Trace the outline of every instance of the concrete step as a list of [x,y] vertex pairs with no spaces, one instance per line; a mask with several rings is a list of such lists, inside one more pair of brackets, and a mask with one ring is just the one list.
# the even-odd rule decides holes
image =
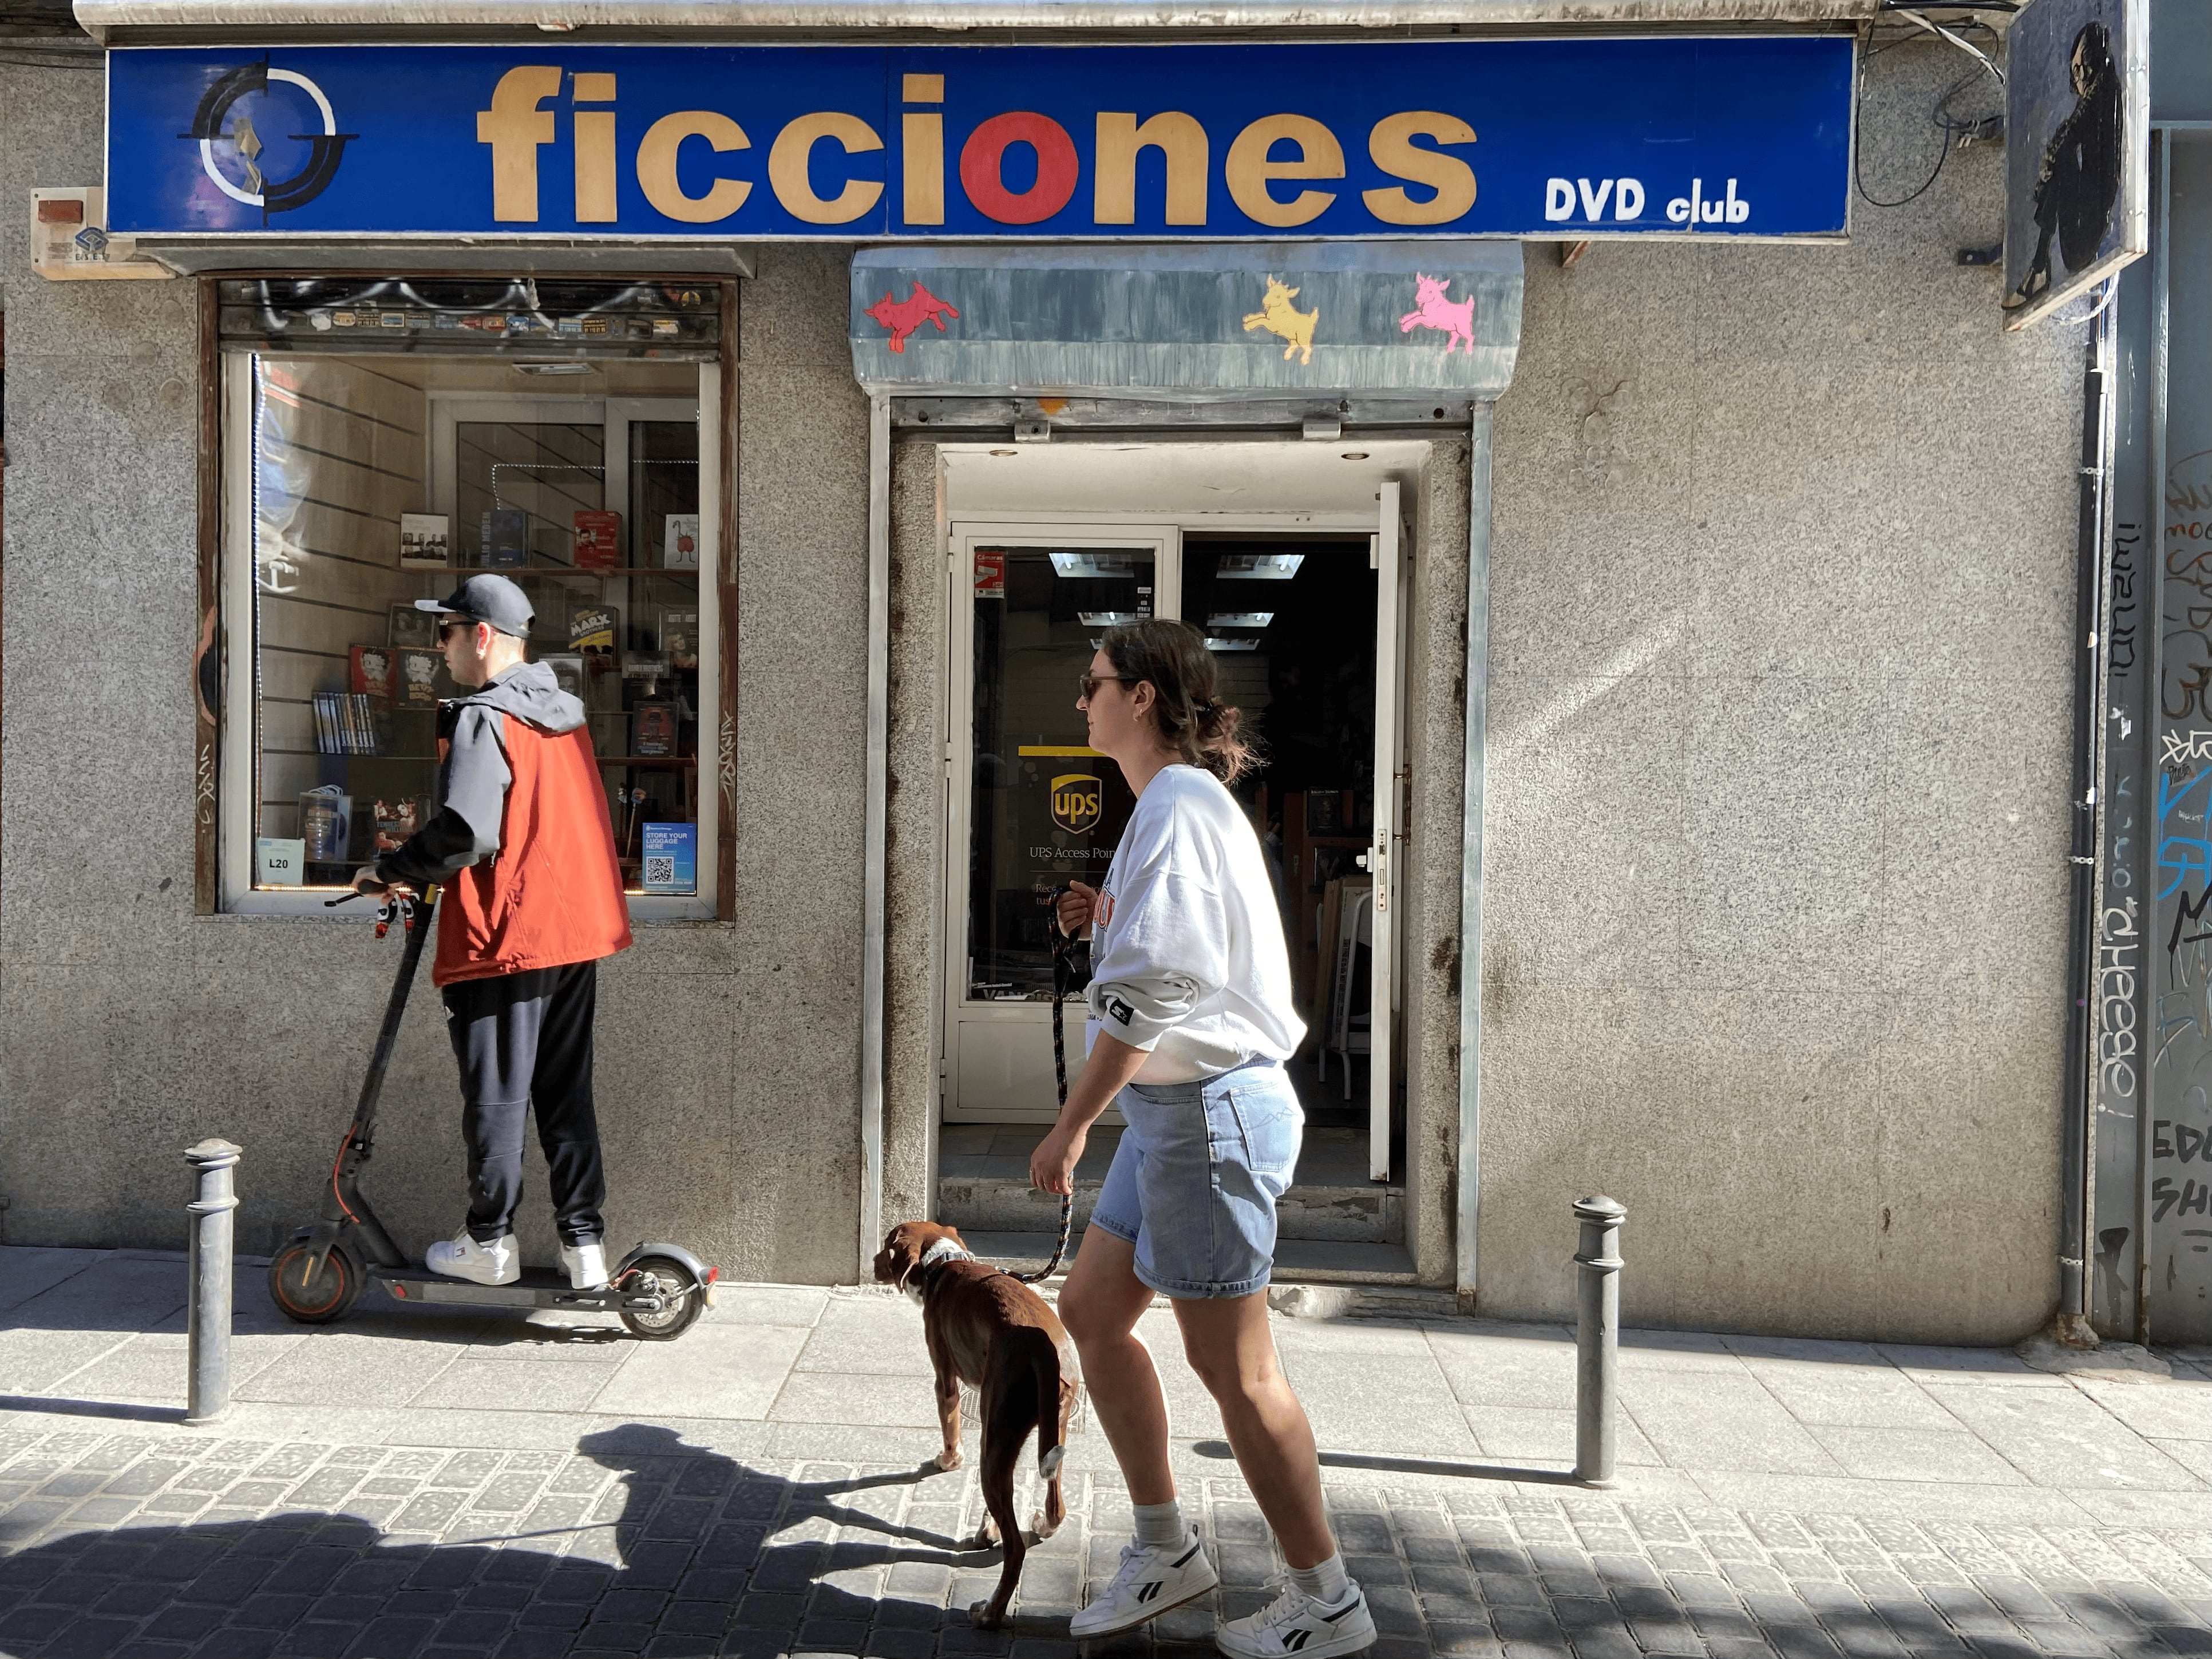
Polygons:
[[[1410,1286],[1417,1283],[1412,1258],[1401,1246],[1393,1243],[1281,1239],[1279,1243],[1272,1280],[1276,1284],[1332,1284]],[[969,1231],[963,1227],[962,1236],[969,1249],[980,1258],[1018,1273],[1040,1269],[1050,1256],[1055,1231]],[[1080,1232],[1071,1241],[1070,1261],[1079,1250]]]
[[[1281,1239],[1395,1245],[1404,1238],[1405,1189],[1401,1187],[1364,1184],[1355,1186],[1293,1185],[1277,1203],[1279,1235]],[[938,1184],[937,1219],[961,1229],[1003,1232],[1055,1231],[1058,1222],[1059,1199],[1034,1190],[1025,1176],[943,1176]],[[1103,1183],[1078,1180],[1074,1206],[1076,1224],[1085,1225]]]

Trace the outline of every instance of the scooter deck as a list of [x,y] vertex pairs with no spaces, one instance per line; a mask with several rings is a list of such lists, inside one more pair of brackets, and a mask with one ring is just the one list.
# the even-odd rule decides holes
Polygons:
[[659,1295],[637,1295],[607,1287],[580,1291],[572,1288],[565,1273],[552,1269],[525,1267],[517,1281],[502,1285],[488,1285],[431,1273],[422,1267],[371,1265],[366,1273],[368,1284],[383,1285],[394,1298],[404,1302],[439,1304],[563,1309],[581,1311],[660,1310],[664,1302]]

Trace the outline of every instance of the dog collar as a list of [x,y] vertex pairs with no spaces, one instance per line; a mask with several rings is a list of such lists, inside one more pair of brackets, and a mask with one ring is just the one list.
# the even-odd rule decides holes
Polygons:
[[918,1270],[926,1270],[943,1261],[950,1260],[974,1260],[973,1255],[951,1239],[940,1239],[933,1243],[925,1253],[918,1264]]

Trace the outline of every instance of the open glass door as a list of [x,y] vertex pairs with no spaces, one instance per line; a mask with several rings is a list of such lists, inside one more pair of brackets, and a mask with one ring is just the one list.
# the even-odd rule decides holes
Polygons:
[[[1100,884],[1134,804],[1115,765],[1088,747],[1078,683],[1108,625],[1173,611],[1160,602],[1173,573],[1173,532],[1118,530],[1094,536],[1056,529],[963,534],[955,545],[955,582],[965,584],[966,603],[956,607],[956,656],[969,671],[955,674],[948,763],[952,769],[950,892],[952,900],[945,1092],[948,1120],[1050,1122],[1056,1111],[1049,1026],[1051,893],[1070,880]],[[1079,1036],[1071,1042],[1070,1079],[1082,1066]]]
[[952,564],[956,619],[947,759],[951,776],[946,1035],[942,1082],[947,1121],[1048,1122],[1054,1114],[1049,1022],[1049,894],[1066,881],[1101,882],[1133,804],[1113,763],[1087,749],[1076,683],[1108,624],[1146,615],[1182,616],[1201,629],[1218,662],[1224,698],[1241,709],[1263,763],[1236,785],[1275,878],[1298,1008],[1310,1035],[1289,1069],[1316,1145],[1326,1139],[1342,1183],[1390,1179],[1401,1127],[1395,1123],[1396,851],[1402,843],[1401,690],[1406,577],[1398,486],[1383,484],[1376,533],[956,525]]

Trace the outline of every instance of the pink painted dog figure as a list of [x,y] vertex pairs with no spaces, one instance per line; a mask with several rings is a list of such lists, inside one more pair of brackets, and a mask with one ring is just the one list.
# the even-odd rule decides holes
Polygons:
[[1474,355],[1474,296],[1455,302],[1446,296],[1450,279],[1417,274],[1416,309],[1401,318],[1401,331],[1410,332],[1416,325],[1448,332],[1445,351],[1449,356],[1455,343],[1464,341],[1466,355]]
[[905,340],[926,322],[933,324],[940,333],[945,331],[944,319],[948,317],[957,320],[960,314],[955,307],[933,294],[918,280],[907,301],[895,302],[890,291],[865,313],[890,331],[890,351],[903,354]]

